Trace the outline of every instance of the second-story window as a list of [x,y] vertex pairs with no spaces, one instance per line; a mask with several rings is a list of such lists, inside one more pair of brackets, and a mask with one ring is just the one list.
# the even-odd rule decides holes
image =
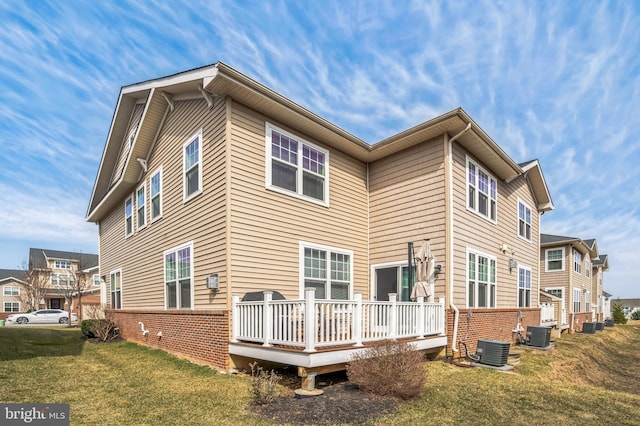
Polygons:
[[574,266],[574,272],[579,273],[581,273],[582,261],[582,255],[579,251],[573,250]]
[[531,229],[532,225],[531,210],[526,204],[519,200],[518,203],[518,236],[527,240],[527,241],[531,241]]
[[15,286],[4,286],[3,291],[3,295],[6,296],[19,296],[19,287]]
[[146,225],[146,192],[144,183],[136,190],[137,224],[137,228],[140,229],[144,228]]
[[133,234],[133,196],[129,196],[125,202],[125,236],[127,237]]
[[160,169],[153,174],[150,179],[150,211],[151,223],[162,216],[162,170]]
[[329,152],[300,138],[286,132],[267,123],[266,127],[267,141],[267,188],[290,194],[328,206],[328,174]]
[[467,157],[467,208],[477,214],[484,217],[493,222],[497,222],[497,180],[482,168]]
[[202,172],[201,168],[202,160],[201,139],[202,135],[202,131],[200,131],[183,146],[184,184],[183,182],[184,192],[184,201],[186,201],[198,194],[202,191]]
[[545,252],[546,259],[545,264],[545,271],[564,271],[564,248],[560,248],[558,249],[547,249]]
[[591,276],[591,262],[589,261],[585,261],[585,273],[587,278],[590,278]]

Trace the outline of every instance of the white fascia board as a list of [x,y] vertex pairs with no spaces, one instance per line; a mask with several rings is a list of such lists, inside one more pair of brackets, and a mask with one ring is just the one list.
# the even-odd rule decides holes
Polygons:
[[[180,73],[169,76],[142,82],[123,87],[121,92],[124,94],[128,94],[148,90],[155,88],[161,88],[203,79],[203,83],[210,82],[218,74],[218,70],[214,65],[210,66],[190,71]],[[203,87],[207,86],[204,83]]]

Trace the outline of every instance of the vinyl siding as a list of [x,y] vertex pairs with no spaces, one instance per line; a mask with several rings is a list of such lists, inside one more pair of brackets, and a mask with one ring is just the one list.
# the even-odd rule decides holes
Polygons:
[[[232,113],[232,133],[233,143],[231,155],[232,176],[231,183],[231,269],[234,293],[243,294],[248,291],[278,290],[288,298],[298,298],[300,293],[299,254],[299,242],[303,241],[353,251],[354,277],[354,290],[363,292],[364,297],[368,296],[367,202],[366,165],[334,149],[330,149],[320,141],[282,125],[256,113],[247,107],[234,102]],[[270,190],[265,187],[266,166],[265,126],[267,121],[307,141],[330,151],[329,158],[329,186],[330,206],[326,207],[285,194]]]
[[[445,246],[445,205],[443,139],[440,137],[412,147],[370,164],[369,171],[370,193],[370,261],[372,265],[390,262],[407,261],[407,244],[413,241],[417,253],[424,239],[430,239],[430,246],[437,263],[444,264]],[[444,296],[444,277],[436,281],[435,297]]]
[[[555,246],[545,246],[540,249],[540,254],[541,288],[564,288],[565,294],[565,309],[569,312],[573,312],[573,289],[577,288],[581,290],[581,311],[585,312],[585,297],[584,290],[591,291],[591,309],[597,308],[597,298],[592,287],[591,278],[587,278],[585,272],[585,261],[592,261],[589,254],[582,254],[582,268],[581,273],[574,272],[573,246],[569,245],[561,245]],[[563,247],[565,251],[564,262],[564,271],[545,272],[545,252],[549,249],[559,249]]]
[[[146,204],[147,226],[125,240],[124,223],[124,201],[100,223],[100,270],[108,285],[110,271],[122,268],[122,307],[129,309],[164,309],[164,264],[163,253],[167,250],[188,242],[193,241],[194,287],[194,309],[209,309],[226,307],[225,232],[225,146],[224,142],[225,114],[225,101],[217,100],[211,111],[204,100],[176,101],[174,111],[169,113],[149,158],[147,171],[140,178],[146,182]],[[201,194],[183,203],[183,143],[202,128],[202,158],[203,190]],[[150,201],[149,178],[162,166],[162,218],[150,223],[149,211]],[[206,277],[215,272],[219,274],[221,289],[215,293],[205,287]]]
[[[470,249],[496,258],[497,275],[496,280],[496,308],[508,308],[517,306],[518,288],[518,272],[517,267],[510,272],[508,266],[509,259],[515,259],[519,266],[530,268],[532,273],[531,280],[531,307],[537,307],[539,296],[537,283],[538,279],[539,217],[532,192],[524,176],[519,177],[508,183],[498,178],[490,169],[473,157],[469,157],[497,179],[497,225],[467,209],[467,199],[466,152],[462,146],[456,143],[453,152],[454,159],[453,170],[453,200],[454,222],[453,226],[454,240],[454,303],[461,307],[467,307],[467,261],[466,250]],[[532,209],[531,243],[518,237],[518,199],[520,199]],[[501,244],[507,244],[509,249],[505,255],[500,250]]]
[[114,184],[121,178],[128,157],[131,146],[129,139],[133,131],[138,125],[144,111],[145,104],[138,104],[133,108],[133,112],[122,143],[120,149],[117,160],[111,180],[110,185]]

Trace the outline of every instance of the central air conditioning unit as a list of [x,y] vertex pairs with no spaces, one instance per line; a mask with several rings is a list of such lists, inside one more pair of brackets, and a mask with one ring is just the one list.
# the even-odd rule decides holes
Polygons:
[[615,325],[615,323],[613,319],[606,319],[605,321],[605,325],[608,327],[614,327]]
[[596,323],[592,322],[584,322],[582,326],[582,333],[587,334],[595,334],[596,330]]
[[526,333],[526,344],[529,346],[542,347],[546,347],[550,345],[551,327],[533,326],[528,326]]
[[604,331],[605,327],[605,323],[603,322],[596,322],[595,325],[596,323],[595,327],[596,331]]
[[480,363],[498,367],[506,365],[508,358],[510,346],[509,342],[493,340],[478,340],[476,354],[479,358]]

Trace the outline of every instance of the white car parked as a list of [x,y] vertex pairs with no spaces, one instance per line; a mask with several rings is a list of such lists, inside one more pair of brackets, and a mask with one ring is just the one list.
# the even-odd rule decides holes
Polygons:
[[[15,314],[9,315],[6,320],[9,323],[23,324],[32,323],[63,324],[67,324],[69,320],[69,312],[58,309],[44,309],[29,313]],[[71,321],[73,322],[77,321],[77,316],[73,312],[71,315]]]

